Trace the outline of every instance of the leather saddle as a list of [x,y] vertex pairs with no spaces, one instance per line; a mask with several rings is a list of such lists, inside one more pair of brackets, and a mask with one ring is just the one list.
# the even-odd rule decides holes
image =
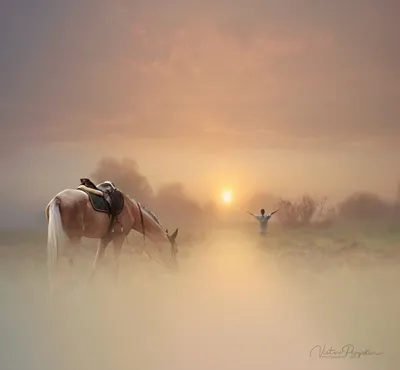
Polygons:
[[116,188],[112,182],[108,181],[103,182],[96,186],[90,179],[86,178],[80,179],[81,185],[100,191],[103,195],[104,199],[105,199],[108,206],[108,212],[111,218],[110,223],[110,232],[112,228],[114,223],[114,219],[122,212],[124,205],[124,196],[122,192]]
[[96,186],[90,179],[84,178],[80,180],[82,185],[86,186],[86,187],[101,191],[108,205],[110,215],[115,217],[119,215],[122,211],[124,204],[124,197],[121,191],[117,189],[113,183],[109,181],[104,182]]

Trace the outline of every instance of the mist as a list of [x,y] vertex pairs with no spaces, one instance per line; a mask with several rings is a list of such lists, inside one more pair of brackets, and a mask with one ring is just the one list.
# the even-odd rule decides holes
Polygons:
[[[94,250],[86,246],[80,253],[75,270],[75,285],[71,285],[71,276],[66,260],[59,267],[66,278],[63,288],[54,295],[47,293],[45,250],[40,244],[31,243],[18,247],[2,246],[0,264],[2,303],[0,366],[5,369],[124,369],[196,369],[203,370],[223,368],[238,369],[356,369],[397,369],[400,299],[393,292],[399,284],[398,251],[390,257],[360,250],[343,250],[340,242],[331,243],[328,250],[328,239],[318,239],[297,235],[272,234],[268,240],[261,241],[254,234],[234,229],[210,232],[203,240],[181,241],[179,257],[180,271],[176,274],[169,273],[145,258],[130,255],[129,247],[124,248],[119,285],[114,287],[112,276],[113,261],[111,249],[106,255],[106,262],[92,285],[86,285]],[[350,343],[359,351],[368,350],[383,354],[339,359],[320,359],[316,350],[310,355],[311,348],[323,344],[339,349]],[[299,240],[307,243],[299,247]]]
[[[399,2],[370,0],[334,1],[236,0],[211,2],[194,0],[94,1],[2,0],[0,16],[0,205],[0,370],[129,370],[270,370],[398,369],[400,253],[400,124],[400,82]],[[131,231],[123,245],[119,284],[114,284],[114,253],[111,242],[94,281],[88,283],[98,241],[83,239],[74,267],[70,267],[60,247],[59,287],[52,295],[48,290],[45,206],[62,189],[76,189],[84,176],[97,183],[107,180],[155,213],[164,228],[177,229],[178,269],[174,274],[139,252],[146,243],[144,236]],[[269,222],[267,235],[260,237],[257,222],[245,212],[256,212],[278,209]],[[233,201],[229,204],[220,203],[221,192],[230,187]],[[354,351],[343,355],[343,347]]]
[[[139,165],[135,160],[127,158],[120,160],[109,157],[100,160],[91,176],[98,183],[105,181],[111,181],[122,191],[149,208],[163,220],[169,224],[174,223],[185,226],[196,225],[207,221],[212,223],[216,216],[209,204],[203,204],[197,199],[191,198],[187,193],[185,187],[182,182],[170,183],[162,184],[158,189],[154,189],[147,177],[140,172]],[[166,225],[166,227],[174,227]]]
[[[72,270],[63,257],[59,265],[61,283],[55,294],[49,294],[47,283],[45,226],[36,230],[2,231],[0,250],[0,288],[3,302],[1,327],[0,367],[7,369],[133,369],[196,369],[203,370],[223,368],[238,369],[355,369],[396,369],[400,323],[397,317],[400,306],[400,300],[394,292],[400,281],[399,266],[400,261],[398,224],[392,224],[398,210],[398,200],[388,201],[374,193],[352,193],[338,205],[333,223],[304,222],[296,216],[307,214],[302,208],[318,213],[318,199],[310,196],[289,200],[267,193],[256,193],[246,202],[251,207],[271,207],[292,201],[286,215],[294,211],[299,224],[285,225],[285,218],[277,218],[271,224],[266,238],[259,238],[255,222],[218,223],[220,213],[214,203],[203,203],[188,195],[184,185],[178,182],[154,186],[135,160],[103,157],[88,175],[96,183],[110,179],[120,189],[152,209],[166,227],[180,227],[178,238],[179,272],[171,273],[145,256],[133,252],[137,246],[145,242],[138,233],[130,233],[123,248],[118,286],[113,283],[114,258],[111,246],[106,250],[105,262],[90,285],[89,276],[96,251],[95,241],[84,239]],[[318,347],[339,351],[349,345],[362,354],[358,357],[350,354],[339,358],[321,357]],[[354,224],[353,220],[364,221],[361,227]]]

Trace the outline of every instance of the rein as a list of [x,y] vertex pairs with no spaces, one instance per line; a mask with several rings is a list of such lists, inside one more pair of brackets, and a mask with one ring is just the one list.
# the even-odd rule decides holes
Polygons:
[[139,210],[141,219],[141,223],[143,235],[144,244],[145,242],[145,233],[144,222],[142,210],[140,203],[137,202],[137,203]]
[[[142,232],[143,236],[144,244],[146,243],[145,232],[144,221],[142,208],[141,204],[137,201],[135,200],[139,210],[141,220]],[[176,256],[175,246],[172,247],[172,251],[169,261],[170,263]],[[145,252],[148,257],[152,260],[163,266],[164,266],[164,264],[157,260],[153,258],[148,254]],[[127,236],[126,235],[126,240],[128,244],[129,244]]]

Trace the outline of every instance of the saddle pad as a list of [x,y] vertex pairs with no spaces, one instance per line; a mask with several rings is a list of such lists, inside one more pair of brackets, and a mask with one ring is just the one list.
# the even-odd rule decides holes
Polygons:
[[104,197],[97,194],[97,193],[93,192],[94,189],[87,188],[82,186],[81,186],[77,189],[86,193],[89,197],[92,206],[94,210],[105,213],[110,214],[110,212],[108,204]]

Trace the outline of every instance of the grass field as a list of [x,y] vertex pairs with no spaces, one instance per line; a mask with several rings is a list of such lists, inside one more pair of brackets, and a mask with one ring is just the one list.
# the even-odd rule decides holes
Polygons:
[[[267,238],[259,238],[252,226],[243,228],[227,226],[221,229],[184,232],[179,236],[180,273],[172,274],[144,258],[134,257],[130,251],[133,244],[142,242],[139,236],[129,237],[131,245],[124,248],[119,286],[113,286],[111,271],[113,261],[111,249],[107,252],[105,265],[90,288],[85,285],[95,251],[95,244],[85,242],[80,253],[75,271],[77,282],[74,290],[68,289],[52,297],[47,293],[45,243],[47,234],[42,231],[8,231],[1,234],[0,263],[0,291],[2,299],[0,369],[69,369],[138,369],[185,370],[232,369],[236,370],[281,369],[317,370],[330,369],[397,369],[400,338],[400,298],[398,292],[400,277],[400,233],[383,227],[338,227],[327,230],[281,230],[273,226]],[[325,345],[339,349],[347,344],[353,344],[356,349],[384,352],[380,355],[364,355],[359,358],[321,359],[315,351],[310,358],[310,351],[315,345]],[[62,267],[65,274],[69,272],[66,262]]]

